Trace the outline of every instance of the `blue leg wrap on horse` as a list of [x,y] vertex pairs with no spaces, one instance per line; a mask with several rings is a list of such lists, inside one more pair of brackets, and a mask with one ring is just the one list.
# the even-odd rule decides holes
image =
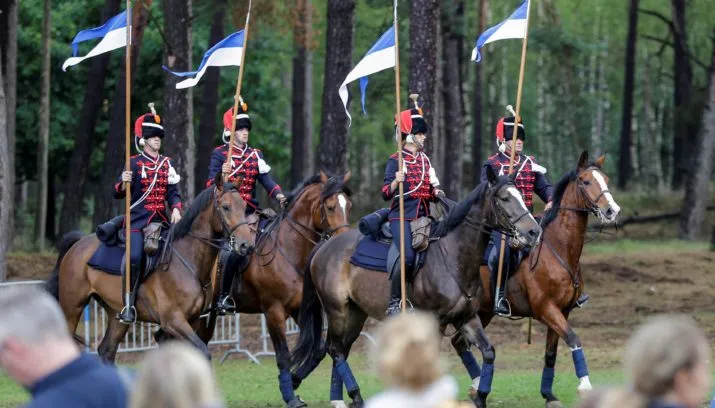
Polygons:
[[579,348],[572,351],[572,356],[574,364],[577,377],[581,378],[589,375],[589,373],[586,362],[584,352],[583,354],[583,349]]
[[494,370],[494,365],[491,363],[484,363],[483,370],[482,368],[480,382],[478,387],[478,391],[485,393],[490,393],[491,389],[492,382]]
[[338,401],[343,400],[343,382],[341,376],[336,367],[333,367],[332,372],[331,378],[330,397],[330,401]]
[[540,388],[542,394],[547,395],[552,394],[552,390],[553,382],[555,375],[555,367],[544,367],[542,373],[541,386],[541,390]]
[[481,376],[481,370],[478,363],[475,358],[471,351],[468,350],[461,353],[460,354],[461,359],[463,364],[467,370],[469,374],[471,379],[474,379]]
[[336,361],[336,369],[343,381],[348,392],[348,393],[360,389],[353,374],[346,360],[342,358]]
[[279,379],[279,385],[280,391],[282,395],[283,400],[287,403],[295,398],[293,387],[292,377],[289,371],[285,370],[281,370],[278,377]]

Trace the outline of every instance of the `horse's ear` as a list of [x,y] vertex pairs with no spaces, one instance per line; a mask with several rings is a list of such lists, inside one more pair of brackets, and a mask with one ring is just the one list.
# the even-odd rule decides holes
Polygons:
[[493,166],[487,166],[486,170],[487,172],[487,178],[488,182],[492,185],[496,184],[498,180],[498,176],[497,175],[492,167]]
[[605,161],[605,155],[602,155],[596,159],[594,163],[598,168],[602,168],[603,164]]
[[577,167],[579,170],[584,168],[587,165],[588,161],[588,151],[586,150],[584,150],[581,154],[579,159]]
[[326,184],[327,183],[329,178],[322,169],[321,169],[319,173],[320,175],[320,179],[322,184]]
[[217,190],[222,191],[223,189],[223,179],[222,174],[221,172],[217,172],[214,179],[214,185],[216,186]]
[[346,174],[343,177],[343,184],[344,184],[348,183],[351,177],[351,172],[349,169]]

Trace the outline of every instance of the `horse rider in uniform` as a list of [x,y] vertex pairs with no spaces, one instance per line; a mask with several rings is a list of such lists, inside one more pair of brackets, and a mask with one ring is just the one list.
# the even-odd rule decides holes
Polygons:
[[[150,104],[151,112],[140,116],[135,122],[135,145],[140,154],[130,157],[129,171],[123,171],[114,187],[114,199],[124,199],[126,195],[125,182],[131,183],[131,197],[130,214],[131,220],[130,249],[131,287],[124,289],[130,291],[129,304],[125,304],[118,317],[121,322],[127,324],[133,323],[136,318],[136,311],[134,307],[134,295],[136,289],[132,290],[139,282],[144,271],[142,259],[145,248],[145,233],[158,237],[162,223],[176,223],[181,219],[182,201],[178,185],[180,178],[172,164],[170,158],[159,153],[164,135],[164,131],[161,118],[155,111],[153,104]],[[127,266],[122,262],[122,281],[124,282]],[[170,216],[167,212],[167,202],[171,211]]]
[[[423,152],[428,125],[422,113],[415,100],[415,107],[400,113],[401,124],[400,135],[403,145],[402,153],[403,165],[403,170],[399,171],[397,153],[392,154],[387,161],[382,192],[384,201],[392,200],[388,217],[394,245],[400,249],[400,237],[399,182],[403,182],[404,220],[404,231],[405,267],[407,273],[415,267],[415,252],[412,246],[412,233],[409,221],[428,216],[430,212],[429,203],[437,201],[437,197],[443,197],[444,193],[438,187],[440,183],[427,155]],[[401,290],[401,278],[398,261],[389,273],[390,285],[389,301],[386,315],[392,315],[400,312]],[[395,131],[397,138],[397,117]]]
[[[286,199],[280,187],[273,179],[270,174],[271,167],[265,161],[261,150],[248,146],[249,134],[252,128],[252,124],[248,112],[247,104],[241,99],[238,107],[237,114],[233,118],[233,108],[228,108],[223,117],[224,130],[223,137],[223,144],[215,148],[212,153],[209,166],[207,186],[213,185],[215,175],[220,172],[227,176],[227,181],[232,182],[242,179],[239,192],[246,203],[246,216],[260,211],[259,204],[256,198],[256,182],[260,183],[271,198],[276,199],[283,205]],[[233,281],[237,268],[224,265],[223,274],[217,307],[218,314],[234,313],[236,304],[230,294]],[[227,158],[229,150],[230,136],[232,121],[236,121],[234,142],[230,162]]]
[[[498,146],[498,152],[488,158],[483,165],[481,175],[481,182],[487,182],[487,175],[486,168],[489,166],[500,175],[509,175],[509,166],[512,149],[516,152],[513,164],[513,171],[516,175],[514,182],[516,187],[520,192],[529,211],[533,213],[533,195],[535,194],[546,203],[545,212],[551,208],[554,189],[546,177],[546,168],[536,163],[534,156],[528,156],[522,153],[525,139],[525,128],[522,120],[520,118],[515,142],[512,140],[514,129],[515,117],[503,117],[498,121],[496,129],[496,142]],[[510,316],[510,307],[504,294],[509,273],[512,254],[510,246],[505,245],[502,272],[502,281],[497,292],[494,297],[494,312],[499,315]],[[497,255],[501,250],[501,233],[495,230],[490,236]],[[589,297],[585,292],[577,301],[576,305],[580,307],[588,301]],[[493,282],[497,279],[498,266],[491,269]]]

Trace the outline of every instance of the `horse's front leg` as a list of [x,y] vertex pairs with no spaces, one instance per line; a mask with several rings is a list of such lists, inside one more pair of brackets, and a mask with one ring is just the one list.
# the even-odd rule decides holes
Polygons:
[[541,394],[546,401],[546,408],[559,408],[563,406],[556,396],[553,393],[552,388],[555,375],[555,364],[557,355],[559,336],[555,330],[548,328],[546,338],[545,356],[540,389]]
[[[579,380],[579,384],[576,391],[581,395],[593,389],[590,381],[588,368],[580,339],[570,326],[567,320],[567,316],[553,304],[552,304],[546,307],[540,319],[546,325],[557,333],[559,337],[563,339],[569,347],[571,351],[575,369],[576,375]],[[555,361],[555,352],[556,348],[554,346],[554,363]],[[547,351],[547,360],[548,358],[548,349]]]
[[276,362],[278,367],[279,373],[278,377],[279,381],[279,388],[283,399],[289,408],[306,407],[308,405],[295,395],[293,387],[293,378],[289,370],[290,362],[290,356],[286,336],[286,324],[287,314],[282,305],[278,305],[269,309],[265,314],[269,333],[273,344],[276,355]]
[[472,399],[476,397],[481,375],[481,369],[478,363],[470,349],[471,345],[463,333],[464,328],[458,331],[452,336],[451,341],[452,345],[459,356],[472,381],[472,384],[469,389],[469,395]]
[[[491,389],[494,371],[495,349],[489,340],[479,318],[476,316],[460,329],[465,341],[469,344],[476,344],[482,353],[483,361],[483,365],[478,379],[473,379],[473,386],[476,385],[476,394],[470,391],[470,397],[476,406],[480,408],[486,408],[487,404],[486,401]],[[475,359],[472,363],[467,355],[465,360],[463,356],[463,362],[469,371],[468,365],[477,363]],[[473,366],[471,371],[475,371]]]

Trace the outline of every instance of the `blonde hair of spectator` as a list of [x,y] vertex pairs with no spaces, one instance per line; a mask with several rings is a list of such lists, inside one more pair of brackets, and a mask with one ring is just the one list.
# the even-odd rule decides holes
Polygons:
[[625,389],[613,389],[605,392],[597,398],[597,403],[584,403],[582,407],[594,406],[599,408],[612,407],[637,408],[646,407],[650,401],[660,398],[673,390],[676,376],[681,370],[693,371],[700,362],[709,365],[710,351],[707,339],[704,333],[689,316],[670,316],[654,317],[637,329],[631,337],[625,351],[624,362],[627,385]]
[[380,329],[377,335],[377,371],[385,384],[409,390],[418,391],[423,389],[440,378],[444,372],[444,366],[439,354],[441,337],[436,319],[432,315],[422,312],[412,312],[387,319]]
[[224,405],[216,384],[215,375],[209,362],[199,351],[188,345],[177,342],[169,342],[149,352],[143,361],[135,380],[135,387],[131,397],[130,408],[137,408],[161,407],[166,408],[218,408]]

